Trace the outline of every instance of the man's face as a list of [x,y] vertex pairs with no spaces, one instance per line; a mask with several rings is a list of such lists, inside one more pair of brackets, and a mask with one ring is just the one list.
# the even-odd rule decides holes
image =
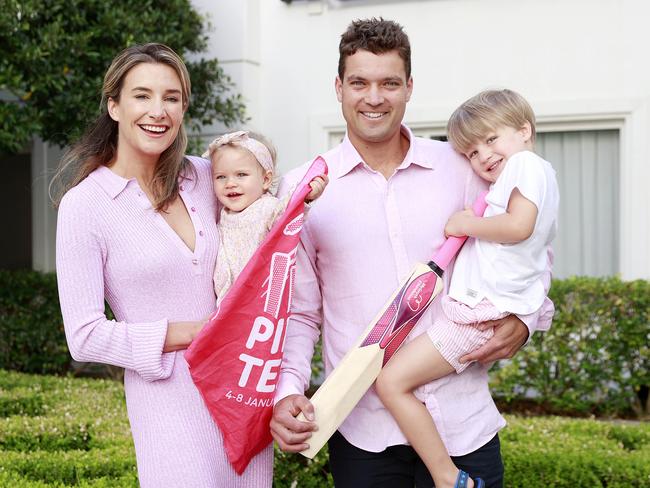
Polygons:
[[342,105],[343,115],[347,123],[348,135],[353,144],[367,144],[388,143],[399,139],[400,127],[405,111],[406,104],[410,98],[412,90],[412,78],[406,79],[404,62],[396,51],[392,51],[377,55],[365,50],[360,50],[345,59],[344,80],[337,77],[335,85],[338,100]]

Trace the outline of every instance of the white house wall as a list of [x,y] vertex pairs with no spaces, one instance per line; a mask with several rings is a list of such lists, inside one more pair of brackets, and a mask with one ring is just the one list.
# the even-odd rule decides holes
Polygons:
[[210,13],[215,29],[210,40],[210,52],[222,61],[248,102],[249,126],[269,136],[279,149],[280,167],[284,172],[330,146],[331,133],[342,131],[344,124],[334,92],[339,38],[351,20],[376,16],[395,20],[404,26],[412,42],[414,92],[405,117],[408,125],[442,131],[449,113],[466,98],[487,87],[509,87],[524,94],[536,110],[542,130],[620,128],[621,162],[620,270],[624,279],[650,278],[650,193],[647,189],[650,122],[650,65],[648,61],[650,2],[637,0],[491,0],[349,1],[323,0],[295,1],[289,5],[279,0],[193,0],[199,10]]

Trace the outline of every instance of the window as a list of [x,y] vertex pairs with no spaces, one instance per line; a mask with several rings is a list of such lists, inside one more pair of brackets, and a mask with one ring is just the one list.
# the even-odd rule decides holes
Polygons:
[[619,176],[619,130],[589,130],[577,131],[537,133],[536,151],[551,163],[556,170],[561,200],[560,205],[558,234],[553,245],[555,253],[554,276],[562,278],[574,275],[607,276],[619,273],[619,230],[618,223],[620,219]]

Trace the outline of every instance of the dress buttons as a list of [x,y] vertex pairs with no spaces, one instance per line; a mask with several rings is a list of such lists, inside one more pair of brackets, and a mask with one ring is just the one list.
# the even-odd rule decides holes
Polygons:
[[182,185],[180,185],[180,191],[184,191],[184,186]]
[[191,207],[191,211],[194,212],[196,212],[196,208],[195,207]]
[[199,236],[203,236],[204,234],[204,233],[201,229],[199,232]]
[[193,259],[192,262],[192,264],[197,265],[198,263],[198,259]]

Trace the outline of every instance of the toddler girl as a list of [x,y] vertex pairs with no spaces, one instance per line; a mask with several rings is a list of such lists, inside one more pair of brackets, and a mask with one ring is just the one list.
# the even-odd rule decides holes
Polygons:
[[[277,185],[275,170],[276,151],[262,136],[245,131],[236,131],[216,138],[202,156],[210,158],[212,165],[213,188],[217,199],[223,206],[217,226],[220,240],[214,276],[214,286],[219,302],[229,289],[263,240],[275,221],[285,209],[290,199],[290,195],[280,200],[274,196]],[[328,181],[325,174],[313,180],[310,184],[312,189],[306,198],[306,202],[312,201],[321,195]]]
[[448,137],[455,149],[466,156],[475,173],[490,183],[485,217],[475,216],[470,209],[453,214],[445,228],[446,235],[475,237],[466,242],[455,263],[448,296],[442,299],[443,316],[435,320],[431,328],[401,349],[382,371],[376,385],[379,396],[431,473],[437,488],[484,486],[482,479],[470,480],[468,474],[455,466],[448,454],[428,410],[413,394],[414,388],[453,372],[460,373],[470,365],[459,361],[461,357],[486,343],[493,336],[493,328],[482,330],[477,326],[482,322],[498,319],[510,314],[528,315],[540,308],[545,297],[542,275],[547,268],[547,252],[556,232],[559,192],[552,165],[532,152],[535,135],[535,118],[529,104],[519,95],[509,90],[484,91],[464,103],[452,114],[448,124]]

